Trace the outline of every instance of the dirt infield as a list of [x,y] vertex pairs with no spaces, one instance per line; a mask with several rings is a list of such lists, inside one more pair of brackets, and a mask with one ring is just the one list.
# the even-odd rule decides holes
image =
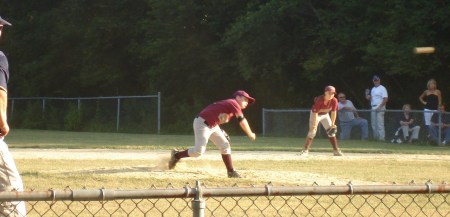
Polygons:
[[[35,158],[54,159],[105,159],[118,160],[122,159],[131,160],[154,160],[164,158],[168,158],[170,151],[166,150],[141,150],[119,149],[10,149],[16,159],[31,159]],[[279,161],[288,160],[297,160],[302,159],[306,160],[311,158],[318,159],[337,159],[331,153],[325,152],[324,153],[312,152],[307,158],[302,158],[295,152],[265,151],[233,151],[233,158],[236,160],[275,160]],[[345,156],[339,158],[343,160],[377,159],[392,159],[405,161],[430,160],[435,160],[450,161],[450,155],[421,155],[399,154],[373,154],[351,153],[345,153]],[[200,159],[213,160],[220,160],[221,158],[217,151],[212,150],[206,152]]]
[[[215,151],[209,151],[199,158],[192,158],[184,159],[177,166],[176,170],[167,170],[167,163],[171,152],[167,150],[149,150],[95,149],[10,149],[16,159],[49,159],[80,160],[87,159],[98,160],[102,159],[111,160],[148,160],[151,165],[136,165],[132,167],[126,166],[118,168],[98,168],[94,170],[79,169],[78,173],[90,173],[109,174],[113,173],[118,176],[131,176],[150,177],[164,179],[166,178],[184,180],[189,179],[204,179],[214,177],[224,177],[224,167],[218,168],[210,165],[208,161],[222,161],[221,156]],[[383,154],[371,154],[349,153],[342,157],[335,157],[330,153],[312,153],[307,157],[301,157],[295,152],[282,152],[260,151],[256,152],[244,151],[234,151],[233,156],[235,161],[243,160],[298,161],[307,161],[311,159],[318,160],[326,160],[337,159],[345,161],[357,161],[362,159],[408,161],[440,161],[446,163],[450,163],[450,156],[446,155],[427,155]],[[350,180],[343,180],[338,178],[312,173],[285,171],[264,171],[247,169],[240,172],[245,177],[249,177],[256,182],[263,182],[269,180],[277,180],[282,176],[285,183],[306,184],[316,183],[320,185],[328,185],[332,182],[337,185],[346,185]],[[188,161],[202,160],[202,168],[193,168],[189,166]],[[386,184],[356,180],[352,180],[352,183],[359,184]]]

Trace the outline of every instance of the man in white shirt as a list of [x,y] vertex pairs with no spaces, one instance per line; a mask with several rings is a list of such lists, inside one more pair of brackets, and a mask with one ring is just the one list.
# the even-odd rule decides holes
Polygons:
[[356,109],[351,101],[346,99],[345,93],[341,92],[338,95],[338,111],[339,111],[338,115],[340,127],[340,140],[350,139],[351,131],[354,125],[360,127],[361,131],[361,140],[366,140],[368,137],[368,121],[360,117],[357,112]]
[[373,132],[373,136],[375,140],[385,141],[385,133],[384,118],[386,107],[388,100],[388,95],[387,90],[384,86],[379,83],[381,83],[379,75],[374,75],[372,79],[374,86],[370,91],[366,91],[366,99],[371,102],[371,124]]

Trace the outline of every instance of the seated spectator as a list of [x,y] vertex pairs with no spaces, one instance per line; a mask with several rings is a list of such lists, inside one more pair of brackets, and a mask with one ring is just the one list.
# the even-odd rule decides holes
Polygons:
[[361,131],[361,139],[365,141],[368,137],[368,121],[360,117],[357,112],[356,109],[351,101],[346,99],[345,93],[341,92],[338,95],[339,102],[338,105],[338,115],[340,127],[340,139],[342,140],[350,138],[352,127],[356,126],[360,127]]
[[419,132],[421,127],[415,124],[415,119],[411,113],[410,114],[411,108],[412,107],[408,104],[404,104],[402,110],[404,111],[400,114],[399,118],[399,122],[401,131],[403,134],[403,141],[410,143],[414,141],[418,140]]
[[442,145],[446,145],[450,140],[450,114],[445,111],[445,106],[441,104],[438,108],[439,112],[440,113],[434,113],[431,119],[431,125],[429,129],[430,137],[439,144],[439,130],[441,130],[441,137],[442,141],[441,143]]

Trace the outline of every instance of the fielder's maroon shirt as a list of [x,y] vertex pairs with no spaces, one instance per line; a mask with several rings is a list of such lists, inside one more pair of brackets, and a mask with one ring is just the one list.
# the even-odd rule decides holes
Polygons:
[[225,99],[227,100],[222,100],[209,105],[202,110],[199,114],[199,116],[203,118],[208,123],[210,127],[213,127],[220,124],[219,115],[219,114],[224,113],[228,115],[227,119],[227,123],[229,121],[231,117],[236,116],[238,117],[241,116],[243,117],[243,113],[239,105],[235,99]]
[[[336,98],[334,96],[333,98],[329,100],[327,104],[324,104],[324,96],[322,95],[318,97],[317,97],[313,106],[311,110],[312,110],[313,113],[317,113],[320,115],[326,114],[330,112],[331,111],[337,111],[338,109],[338,102]],[[327,110],[327,112],[320,112],[319,114],[319,110],[320,110],[323,109]]]

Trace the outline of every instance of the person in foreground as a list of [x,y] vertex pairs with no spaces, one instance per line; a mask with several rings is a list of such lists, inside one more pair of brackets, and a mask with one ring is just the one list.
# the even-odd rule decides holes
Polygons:
[[234,170],[231,155],[230,141],[228,135],[218,126],[222,124],[228,123],[231,118],[235,116],[239,122],[239,124],[242,129],[253,142],[256,138],[256,135],[252,131],[247,120],[244,116],[242,110],[246,108],[249,105],[254,103],[256,100],[243,90],[238,90],[233,94],[233,98],[218,101],[205,107],[194,119],[193,126],[195,137],[195,146],[184,151],[172,150],[171,154],[171,158],[168,165],[169,169],[173,169],[179,161],[180,159],[188,157],[200,157],[205,151],[208,140],[211,140],[219,149],[222,155],[222,158],[227,170],[227,174],[229,178],[241,178],[238,172]]
[[[4,141],[4,137],[9,133],[10,129],[7,120],[7,99],[8,101],[7,83],[9,79],[9,67],[7,59],[3,52],[0,50],[0,191],[23,191],[23,183],[12,156],[9,151],[8,146]],[[24,201],[16,202],[8,202],[1,202],[0,209],[0,216],[19,216],[21,217],[26,216],[26,210]],[[0,39],[2,34],[4,25],[12,26],[10,23],[0,17]]]
[[[318,124],[321,123],[324,128],[327,132],[329,140],[333,147],[333,154],[336,156],[343,156],[343,154],[339,149],[336,137],[337,129],[335,123],[337,114],[338,106],[338,101],[334,96],[336,92],[334,86],[327,86],[324,91],[324,95],[316,97],[315,102],[310,112],[309,129],[306,139],[305,143],[304,148],[300,154],[302,156],[306,156],[309,154],[309,150],[312,144],[313,140],[316,135]],[[331,119],[330,116],[330,111],[331,113]]]

